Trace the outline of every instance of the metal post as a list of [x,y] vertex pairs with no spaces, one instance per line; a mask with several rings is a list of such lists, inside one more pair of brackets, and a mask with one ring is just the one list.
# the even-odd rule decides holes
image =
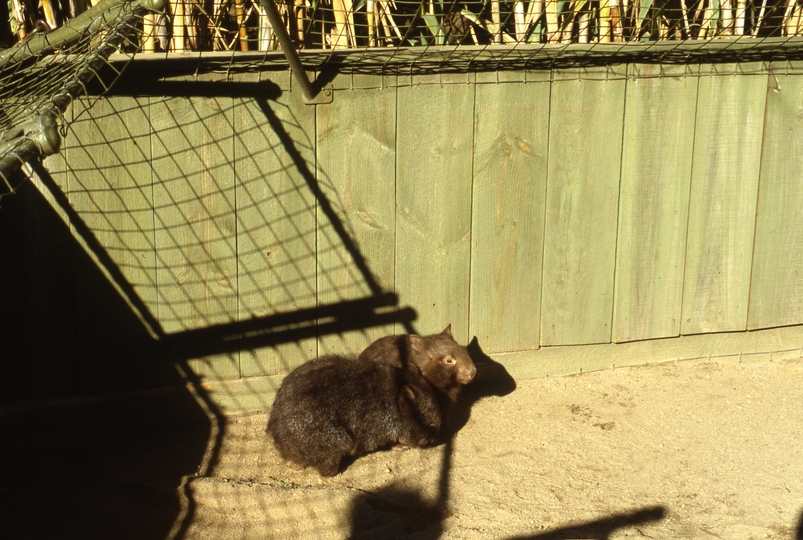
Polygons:
[[261,0],[262,6],[285,55],[297,81],[301,87],[302,93],[306,101],[312,101],[316,95],[303,67],[296,49],[291,40],[274,0]]

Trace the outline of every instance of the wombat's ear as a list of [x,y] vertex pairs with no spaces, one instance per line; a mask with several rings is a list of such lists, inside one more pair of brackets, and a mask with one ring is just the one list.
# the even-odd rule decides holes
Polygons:
[[409,341],[411,348],[419,352],[424,350],[425,346],[423,338],[421,336],[414,334],[409,334]]
[[452,337],[451,328],[451,324],[449,324],[442,333],[443,335],[447,335],[448,337]]

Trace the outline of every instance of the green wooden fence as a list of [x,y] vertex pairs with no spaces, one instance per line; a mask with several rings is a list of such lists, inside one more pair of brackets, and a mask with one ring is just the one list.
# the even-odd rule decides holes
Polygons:
[[[237,74],[234,82],[220,83],[221,74],[179,77],[154,85],[149,95],[124,95],[144,72],[133,72],[117,84],[117,94],[85,111],[78,102],[63,153],[46,161],[53,182],[70,203],[54,207],[114,289],[114,302],[127,306],[137,334],[158,341],[184,335],[190,343],[206,329],[218,329],[228,347],[199,348],[183,365],[202,379],[231,379],[280,374],[323,352],[356,352],[381,335],[411,328],[391,321],[393,311],[414,310],[413,329],[422,333],[439,332],[449,322],[459,342],[476,336],[482,348],[520,374],[544,374],[704,354],[789,350],[803,346],[803,263],[803,64],[787,62],[680,66],[637,64],[564,70],[391,77],[342,75],[332,81],[331,103],[305,105],[286,71]],[[105,304],[93,298],[98,279],[81,274],[74,263],[62,266],[75,286],[68,300],[76,335],[91,344],[95,336],[131,332],[103,327]],[[83,370],[76,384],[88,392],[104,386],[85,382],[115,358],[91,359],[74,345]],[[323,332],[332,314],[347,331]],[[397,301],[377,301],[385,291],[397,293]],[[626,349],[630,359],[610,359]],[[92,232],[81,236],[81,222]]]

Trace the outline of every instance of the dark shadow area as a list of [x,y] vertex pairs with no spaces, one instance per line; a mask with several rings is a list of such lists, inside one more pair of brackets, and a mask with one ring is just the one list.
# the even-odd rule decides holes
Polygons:
[[[168,96],[181,97],[185,96],[200,97],[261,97],[272,100],[278,99],[282,93],[281,89],[274,83],[268,80],[256,82],[250,81],[234,81],[226,79],[224,75],[219,75],[222,80],[194,79],[195,73],[171,70],[163,72],[149,71],[136,71],[136,76],[127,77],[124,84],[115,84],[108,93],[97,81],[87,88],[88,95],[133,96]],[[186,78],[186,80],[175,80],[180,78]]]
[[[204,420],[145,425],[140,423],[127,426],[122,419],[112,423],[99,425],[91,418],[96,408],[83,407],[66,420],[64,411],[51,418],[41,417],[34,421],[27,417],[24,422],[0,422],[5,442],[0,448],[0,458],[5,465],[4,479],[0,487],[1,511],[4,537],[18,539],[54,539],[73,540],[118,538],[135,540],[166,537],[181,511],[176,491],[183,476],[195,474],[202,459],[210,434],[210,424]],[[198,405],[187,402],[187,412]]]
[[355,540],[408,538],[413,537],[422,540],[435,540],[443,534],[443,521],[447,516],[447,508],[439,503],[430,503],[424,500],[418,492],[401,487],[390,486],[373,493],[364,492],[354,498],[351,503],[349,519],[351,528],[348,538]]
[[596,540],[608,540],[615,531],[623,528],[634,527],[663,519],[666,514],[665,508],[659,506],[655,507],[648,507],[637,511],[612,515],[612,516],[588,522],[583,524],[565,527],[542,533],[531,535],[512,537],[507,540],[573,540],[577,539]]
[[[358,539],[381,538],[385,539],[410,538],[433,540],[440,538],[444,531],[443,521],[448,517],[448,507],[440,501],[434,503],[426,502],[418,492],[404,488],[391,486],[372,493],[363,493],[353,499],[350,511],[351,530],[349,538]],[[607,540],[618,530],[647,524],[663,519],[667,513],[664,507],[648,507],[637,511],[618,514],[581,524],[561,527],[537,534],[511,537],[506,540]]]
[[[171,83],[158,89],[182,95],[237,96],[258,94],[270,128],[280,137],[280,148],[291,160],[290,168],[299,171],[319,210],[370,291],[365,297],[314,305],[230,322],[168,332],[150,303],[141,297],[114,253],[110,253],[96,231],[42,164],[33,164],[44,191],[25,181],[14,196],[3,198],[0,213],[0,332],[4,345],[0,382],[0,425],[5,439],[0,455],[8,470],[0,490],[4,534],[13,539],[165,538],[182,538],[193,518],[193,501],[181,509],[177,492],[185,476],[202,474],[217,462],[227,421],[204,389],[202,376],[193,372],[189,360],[219,354],[232,354],[396,322],[413,331],[414,309],[399,307],[397,296],[380,288],[366,261],[283,124],[266,101],[281,94],[272,82],[251,87],[216,83],[207,85],[190,82]],[[192,249],[190,237],[180,249]],[[115,393],[114,400],[97,396]],[[98,216],[107,210],[98,203]]]
[[[4,407],[0,419],[4,442],[0,447],[0,460],[5,466],[4,480],[0,486],[0,504],[4,537],[23,539],[165,538],[180,512],[176,490],[184,476],[197,473],[212,432],[210,420],[187,390],[146,396],[139,394],[111,401],[78,400],[50,405],[46,400],[36,409],[16,411],[13,403]],[[4,345],[0,394],[4,401],[67,397],[159,386],[179,387],[188,384],[164,357],[158,344],[86,252],[75,241],[68,227],[31,182],[26,182],[15,196],[4,199],[0,216],[0,304],[0,331]]]
[[457,402],[451,412],[443,436],[450,438],[466,425],[470,417],[471,410],[475,403],[483,398],[493,396],[505,396],[513,392],[516,388],[515,381],[502,364],[495,361],[482,351],[477,338],[474,337],[467,347],[469,354],[477,368],[477,373],[474,381],[462,389]]
[[803,540],[803,512],[802,512],[799,520],[797,526],[795,534],[794,540]]

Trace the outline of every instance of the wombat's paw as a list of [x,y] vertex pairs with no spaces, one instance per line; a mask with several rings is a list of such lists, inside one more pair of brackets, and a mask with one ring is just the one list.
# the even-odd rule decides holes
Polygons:
[[294,470],[300,470],[304,469],[304,467],[293,462],[288,460],[286,463],[287,467],[288,467]]
[[394,451],[400,452],[404,451],[409,450],[409,446],[408,446],[404,444],[397,444],[392,447],[393,452]]
[[339,466],[332,465],[327,463],[321,464],[316,467],[319,473],[323,477],[333,477],[340,473]]

